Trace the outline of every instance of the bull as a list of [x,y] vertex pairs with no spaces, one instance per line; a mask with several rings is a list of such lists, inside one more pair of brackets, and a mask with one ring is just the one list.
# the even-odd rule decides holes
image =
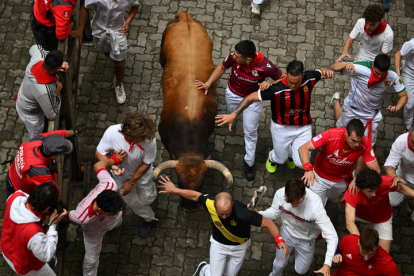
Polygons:
[[[217,169],[223,174],[227,181],[229,188],[233,183],[233,179],[229,170],[221,163],[210,159],[208,151],[208,140],[214,129],[217,106],[215,99],[215,84],[211,85],[207,96],[195,86],[195,80],[206,81],[215,68],[212,59],[212,52],[213,44],[203,25],[196,21],[186,12],[179,12],[167,26],[163,34],[161,46],[160,61],[163,68],[162,84],[164,99],[164,104],[159,125],[159,132],[162,142],[170,155],[170,160],[162,163],[154,169],[151,180],[156,181],[163,170],[175,168],[178,178],[178,187],[194,190],[199,190],[201,181],[208,168]],[[195,208],[197,203],[182,198],[182,207],[186,212]]]

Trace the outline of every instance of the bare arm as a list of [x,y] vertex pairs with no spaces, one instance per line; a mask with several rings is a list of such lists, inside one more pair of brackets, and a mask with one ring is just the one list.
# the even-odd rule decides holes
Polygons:
[[[267,228],[273,238],[276,238],[277,235],[281,235],[277,226],[274,222],[267,218],[263,217],[262,222],[261,228]],[[284,257],[286,257],[289,251],[288,247],[285,243],[284,241],[282,242],[280,242],[276,245],[280,248],[283,248],[284,250]]]
[[407,102],[408,100],[407,92],[405,91],[401,93],[398,93],[399,99],[396,105],[394,106],[390,106],[386,108],[387,110],[393,112],[397,112],[402,109]]
[[299,153],[300,159],[303,165],[304,164],[311,161],[310,160],[309,156],[311,151],[315,150],[315,149],[312,144],[311,141],[308,141],[308,142],[302,145],[299,149]]
[[353,39],[350,37],[348,37],[348,38],[345,42],[343,49],[342,55],[336,60],[336,62],[340,62],[345,57],[351,58],[351,56],[349,54],[349,50],[351,47],[353,43]]
[[204,83],[198,80],[195,81],[195,84],[198,89],[204,89],[205,91],[206,96],[208,92],[208,90],[212,84],[218,80],[224,73],[227,70],[223,66],[221,61],[220,63],[215,69],[207,81]]
[[221,126],[227,123],[229,124],[229,130],[231,131],[232,124],[239,114],[241,114],[251,103],[259,101],[258,91],[257,91],[250,94],[243,99],[243,100],[232,113],[228,114],[221,114],[216,116],[216,118],[215,122],[218,123],[218,126]]
[[397,191],[402,194],[406,195],[406,196],[414,198],[414,190],[413,190],[407,186],[403,184],[398,184],[398,188]]
[[84,28],[89,14],[89,9],[85,9],[84,0],[83,3],[80,9],[79,14],[79,21],[78,28],[74,30],[71,31],[70,37],[72,38],[79,37],[81,42],[82,42]]
[[345,63],[339,62],[335,62],[331,67],[332,70],[336,72],[340,72],[345,68],[347,64]]
[[170,180],[168,177],[165,177],[161,176],[159,182],[160,185],[157,186],[157,188],[164,189],[159,192],[160,193],[175,194],[185,198],[189,200],[195,201],[197,202],[200,195],[201,197],[202,193],[196,191],[184,189],[180,189],[175,186]]
[[401,66],[401,58],[402,56],[400,51],[398,51],[395,55],[395,70],[397,74],[401,77],[401,70],[400,72]]
[[[300,159],[303,165],[304,165],[309,162],[310,162],[310,151],[316,150],[315,149],[312,144],[311,141],[309,141],[303,145],[299,148],[299,153]],[[315,181],[319,182],[318,181],[312,169],[309,170],[304,167],[305,170],[304,175],[301,179],[302,179],[307,186],[312,185],[313,187]]]
[[381,173],[381,171],[377,160],[374,161],[369,163],[366,163],[366,165],[368,168],[376,170],[380,175]]
[[345,209],[346,221],[346,227],[348,231],[352,234],[355,234],[360,235],[359,231],[355,223],[355,217],[356,219],[355,212],[356,214],[356,209],[353,207],[347,202],[346,203]]

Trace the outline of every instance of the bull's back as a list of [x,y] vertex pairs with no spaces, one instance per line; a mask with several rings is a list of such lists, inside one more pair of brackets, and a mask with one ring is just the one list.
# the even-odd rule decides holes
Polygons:
[[210,89],[208,96],[204,96],[204,91],[200,90],[195,87],[195,80],[207,81],[214,69],[214,65],[212,61],[212,42],[205,29],[201,24],[196,21],[186,12],[180,12],[176,15],[176,19],[170,22],[164,32],[161,53],[161,61],[164,67],[163,76],[164,107],[161,120],[166,120],[169,118],[178,116],[187,118],[190,122],[193,120],[199,120],[203,118],[214,125],[214,117],[216,112],[215,91],[215,86]]

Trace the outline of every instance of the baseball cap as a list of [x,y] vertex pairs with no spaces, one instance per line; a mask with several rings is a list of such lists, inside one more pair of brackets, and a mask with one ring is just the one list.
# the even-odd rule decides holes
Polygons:
[[44,140],[42,144],[43,146],[43,153],[47,156],[52,156],[61,154],[65,155],[69,155],[72,152],[73,146],[71,142],[63,137],[63,136],[57,134],[53,134],[48,136],[44,139]]

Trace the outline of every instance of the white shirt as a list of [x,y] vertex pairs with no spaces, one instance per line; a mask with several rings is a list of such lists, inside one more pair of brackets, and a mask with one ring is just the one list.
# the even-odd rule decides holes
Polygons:
[[349,36],[354,40],[360,36],[361,40],[358,46],[356,55],[354,57],[354,61],[364,61],[366,60],[373,61],[378,54],[383,53],[390,53],[393,47],[393,40],[394,36],[393,32],[391,28],[388,23],[385,29],[381,34],[375,35],[371,37],[365,32],[365,20],[366,19],[362,18],[358,20]]
[[139,5],[139,0],[116,0],[118,1],[110,0],[85,0],[85,8],[93,8],[96,12],[91,22],[92,30],[96,27],[114,29],[118,30],[123,28],[125,12],[130,9],[130,7]]
[[99,181],[98,185],[78,204],[77,208],[69,213],[70,220],[78,224],[82,225],[83,230],[92,234],[98,232],[105,232],[110,230],[118,226],[122,223],[122,210],[117,215],[111,216],[101,215],[95,212],[92,207],[98,195],[105,190],[109,190],[118,191],[117,186],[115,182],[109,173],[106,169],[101,169],[103,170],[98,171],[97,177]]
[[319,196],[307,188],[304,200],[298,207],[293,208],[291,204],[285,201],[285,188],[280,188],[275,194],[271,207],[264,211],[260,211],[259,213],[268,219],[275,220],[281,218],[283,227],[292,237],[304,240],[315,240],[322,230],[322,237],[327,241],[327,250],[325,258],[325,264],[332,265],[332,259],[335,253],[338,242],[338,236],[332,223],[327,215],[321,200]]
[[398,166],[398,168],[396,172],[398,176],[414,185],[414,149],[411,148],[409,144],[409,135],[410,134],[406,133],[401,135],[397,138],[393,144],[389,155],[384,165],[385,168],[387,166],[395,168]]
[[413,76],[414,74],[414,38],[411,39],[411,40],[404,43],[400,51],[401,54],[404,58],[405,56],[405,66],[410,68],[408,68],[404,69],[404,74],[406,73],[409,75]]
[[[105,132],[99,144],[98,143],[97,151],[101,154],[105,155],[113,150],[116,151],[121,149],[128,153],[127,154],[122,163],[117,166],[120,168],[125,168],[125,173],[121,176],[114,176],[114,178],[119,184],[123,184],[125,182],[129,180],[133,177],[137,170],[143,163],[148,164],[152,164],[155,160],[156,155],[157,151],[155,138],[151,141],[147,139],[139,144],[132,147],[131,151],[129,151],[130,147],[130,143],[126,141],[123,134],[119,132],[121,129],[122,124],[118,124],[109,127]],[[145,174],[145,176],[150,176],[153,170],[151,165]]]
[[355,73],[351,73],[346,69],[342,69],[342,74],[351,76],[351,87],[348,96],[344,99],[344,104],[349,110],[358,115],[363,119],[369,119],[374,117],[377,111],[381,109],[384,95],[388,87],[393,86],[397,94],[405,92],[405,87],[397,73],[391,70],[388,70],[388,76],[382,81],[373,85],[368,89],[368,84],[371,74],[371,69],[374,62],[366,61],[361,61],[359,62],[353,62],[355,69]]

